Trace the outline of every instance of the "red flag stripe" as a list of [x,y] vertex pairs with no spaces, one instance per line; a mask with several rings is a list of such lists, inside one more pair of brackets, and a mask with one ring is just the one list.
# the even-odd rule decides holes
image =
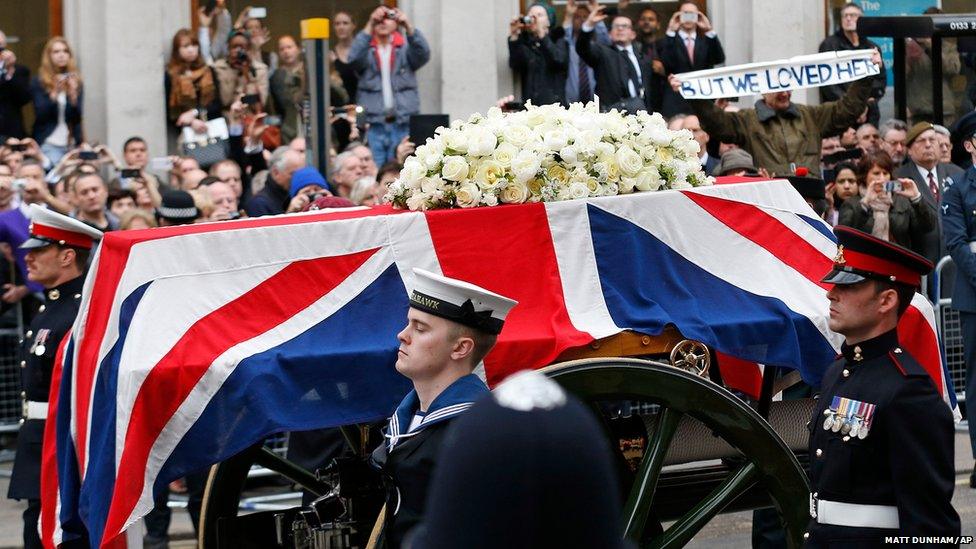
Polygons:
[[[235,345],[267,332],[311,305],[346,279],[378,250],[372,249],[353,254],[294,262],[240,297],[204,317],[188,329],[186,333],[148,374],[135,400],[117,473],[117,479],[127,479],[116,483],[105,529],[104,544],[119,534],[143,491],[145,467],[152,447],[164,427],[216,358]],[[159,387],[167,387],[166,391],[154,390]],[[260,309],[261,315],[252,314]]]
[[[563,350],[592,342],[593,336],[574,328],[566,308],[558,266],[544,204],[519,205],[456,211],[429,211],[426,216],[435,251],[444,274],[470,282],[521,302],[511,312],[495,347],[485,360],[488,383],[493,386],[512,373],[524,369],[541,367],[552,362]],[[506,334],[519,334],[519,345],[515,348]],[[513,265],[517,266],[518,278],[507,276]],[[507,264],[507,269],[491,269],[492,264]]]
[[45,424],[42,449],[41,466],[40,491],[41,499],[40,532],[42,543],[46,549],[55,549],[53,537],[57,518],[57,503],[59,496],[59,485],[56,438],[57,424],[57,411],[65,349],[71,337],[70,329],[63,338],[57,349],[53,366],[49,396],[49,403],[48,416]]

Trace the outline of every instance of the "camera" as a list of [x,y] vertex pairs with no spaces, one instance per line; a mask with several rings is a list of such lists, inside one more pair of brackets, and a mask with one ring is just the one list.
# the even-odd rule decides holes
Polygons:
[[888,193],[897,192],[902,191],[902,185],[900,181],[891,180],[893,181],[888,181],[884,183],[884,191]]
[[680,17],[680,21],[689,23],[693,22],[697,22],[698,18],[698,13],[694,12],[681,12]]
[[385,18],[393,20],[397,19],[397,11],[394,9],[387,9],[385,13]]
[[12,188],[15,190],[20,191],[24,189],[28,180],[20,178],[21,179],[14,179],[12,183]]
[[98,154],[94,151],[80,151],[78,155],[78,159],[85,161],[93,161],[98,159]]
[[249,57],[247,52],[243,49],[238,49],[234,55],[233,61],[241,64],[245,63],[249,61]]
[[127,179],[130,178],[136,178],[141,176],[141,171],[138,169],[130,169],[126,168],[121,170],[120,176]]
[[532,25],[534,22],[534,16],[529,15],[525,15],[520,18],[520,22],[524,25]]
[[23,152],[27,150],[27,145],[22,143],[15,143],[17,144],[12,144],[8,146],[9,150],[13,151],[14,152]]

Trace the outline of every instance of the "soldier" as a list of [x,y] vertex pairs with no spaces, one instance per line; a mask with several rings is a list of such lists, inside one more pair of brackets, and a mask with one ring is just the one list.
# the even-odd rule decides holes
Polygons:
[[[959,182],[945,190],[942,201],[943,228],[946,246],[956,266],[957,273],[952,294],[952,308],[960,313],[966,370],[965,385],[966,407],[972,455],[976,459],[976,403],[976,385],[976,243],[976,167],[970,167]],[[961,143],[976,165],[976,112],[971,112],[960,119],[954,128],[953,139],[956,143]],[[976,467],[969,480],[970,488],[976,488]]]
[[23,408],[24,412],[18,438],[15,460],[7,498],[28,501],[27,509],[23,512],[24,528],[24,546],[29,549],[42,547],[38,532],[38,521],[40,509],[40,475],[41,451],[52,373],[56,351],[78,313],[87,260],[94,241],[101,238],[101,232],[82,222],[32,204],[29,211],[31,221],[29,238],[20,247],[28,250],[25,261],[29,280],[44,286],[45,301],[32,321],[20,346]]
[[886,536],[959,536],[960,518],[951,503],[954,485],[953,417],[928,373],[910,354],[901,349],[896,328],[899,318],[908,307],[923,276],[933,267],[924,257],[854,229],[839,226],[835,228],[839,246],[832,270],[821,281],[833,285],[827,295],[830,302],[829,329],[846,336],[839,359],[825,373],[810,429],[811,523],[804,537],[809,548],[845,544],[880,545]]
[[493,346],[508,313],[517,302],[471,284],[414,268],[415,287],[410,296],[407,326],[397,335],[400,343],[396,365],[397,370],[412,381],[414,388],[403,400],[389,421],[386,435],[387,441],[373,452],[372,458],[382,471],[388,486],[383,535],[386,547],[400,547],[407,532],[423,518],[428,487],[437,462],[437,454],[453,419],[470,407],[475,400],[489,392],[482,379],[471,373]]

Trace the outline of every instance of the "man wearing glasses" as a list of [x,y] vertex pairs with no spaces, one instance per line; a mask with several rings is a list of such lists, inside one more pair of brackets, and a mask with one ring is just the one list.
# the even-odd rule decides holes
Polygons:
[[[840,30],[824,39],[819,48],[819,52],[865,49],[879,49],[878,45],[867,38],[858,36],[857,25],[858,19],[864,14],[861,8],[856,2],[849,2],[842,7],[840,13]],[[868,114],[867,121],[877,127],[880,115],[878,110],[877,101],[884,96],[887,83],[884,65],[882,64],[881,71],[878,75],[871,77],[871,90],[868,102]],[[847,89],[850,83],[820,87],[820,93],[821,103],[839,100]]]
[[610,31],[611,46],[596,43],[592,38],[596,25],[607,18],[605,8],[601,6],[591,12],[582,26],[580,36],[576,43],[576,49],[581,59],[593,68],[596,76],[596,94],[600,99],[600,107],[603,112],[615,108],[626,111],[632,114],[640,110],[653,111],[660,110],[661,88],[654,86],[652,60],[633,46],[636,35],[630,18],[618,15],[612,19]]

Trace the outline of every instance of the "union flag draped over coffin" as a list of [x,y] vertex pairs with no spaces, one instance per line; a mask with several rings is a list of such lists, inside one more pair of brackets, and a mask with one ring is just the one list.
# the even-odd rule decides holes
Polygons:
[[[544,367],[564,350],[629,329],[655,335],[672,323],[685,335],[739,359],[797,369],[814,385],[839,349],[840,337],[828,331],[826,288],[819,282],[837,249],[829,229],[784,180],[552,203],[427,212],[395,212],[388,208],[346,210],[107,234],[93,263],[64,363],[49,420],[56,423],[45,443],[51,455],[45,462],[42,532],[47,545],[86,534],[94,547],[126,544],[126,530],[152,508],[152,491],[172,480],[233,455],[273,433],[379,420],[390,414],[410,386],[395,370],[397,332],[404,326],[413,267],[467,280],[519,301],[484,366],[490,385],[519,369]],[[906,347],[926,366],[949,400],[930,305],[919,296],[902,325]]]

